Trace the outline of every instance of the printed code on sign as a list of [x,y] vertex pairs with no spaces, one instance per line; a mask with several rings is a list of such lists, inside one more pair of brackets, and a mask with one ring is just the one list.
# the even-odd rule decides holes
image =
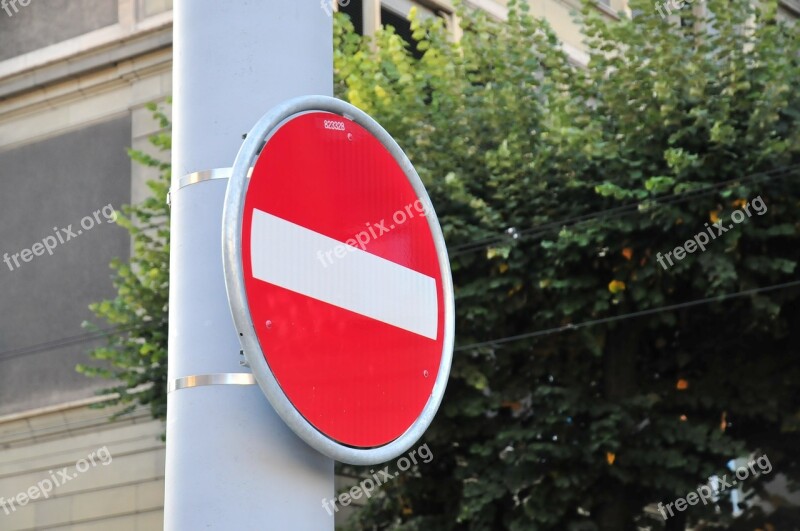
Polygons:
[[338,121],[328,120],[324,120],[324,128],[334,130],[343,131],[345,130],[345,126],[344,122]]

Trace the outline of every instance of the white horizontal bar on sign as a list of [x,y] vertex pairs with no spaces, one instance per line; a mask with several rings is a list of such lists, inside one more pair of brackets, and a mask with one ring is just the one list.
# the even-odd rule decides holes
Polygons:
[[[255,278],[431,339],[436,339],[438,324],[438,313],[436,284],[433,278],[406,267],[341,242],[263,211],[254,209],[251,230],[251,250],[252,270]],[[324,262],[318,258],[338,246],[343,246],[348,250],[342,258],[334,257],[332,262]]]

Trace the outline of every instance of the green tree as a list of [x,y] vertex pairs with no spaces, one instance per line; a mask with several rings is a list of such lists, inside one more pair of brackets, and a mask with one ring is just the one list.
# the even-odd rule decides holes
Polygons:
[[[166,414],[167,361],[169,270],[169,209],[167,201],[171,175],[171,165],[139,150],[128,149],[129,156],[139,164],[158,170],[158,178],[146,182],[151,194],[139,204],[124,206],[116,221],[130,232],[132,242],[132,254],[128,264],[116,258],[110,265],[114,273],[112,281],[118,296],[89,306],[95,315],[112,326],[100,329],[97,325],[86,322],[83,326],[103,333],[108,345],[92,350],[90,357],[104,362],[99,366],[78,365],[77,370],[90,377],[100,377],[112,380],[115,384],[99,393],[109,396],[109,400],[100,403],[97,407],[124,405],[117,416],[130,412],[140,404],[149,407],[154,418],[164,419]],[[159,152],[168,152],[171,147],[170,121],[167,115],[154,104],[148,105],[163,132],[150,136],[149,141]]]
[[[493,21],[479,13],[462,12],[463,39],[453,44],[440,21],[412,21],[414,45],[425,54],[417,61],[390,27],[376,35],[376,47],[354,35],[346,21],[336,31],[337,93],[378,118],[406,150],[429,189],[450,249],[456,292],[458,350],[442,410],[425,437],[437,458],[387,485],[357,517],[354,528],[426,530],[635,529],[635,524],[663,527],[664,518],[644,512],[646,505],[683,497],[737,456],[766,451],[777,471],[797,479],[798,366],[798,290],[778,289],[663,310],[672,306],[796,280],[800,98],[791,85],[800,75],[798,39],[792,29],[776,20],[774,5],[757,10],[742,2],[711,2],[706,5],[715,18],[709,25],[685,8],[678,23],[662,20],[647,2],[633,2],[635,17],[609,22],[587,3],[581,18],[591,52],[588,68],[571,65],[546,22],[531,19],[525,3],[511,2],[508,23]],[[763,217],[756,214],[669,268],[662,268],[656,258],[680,245],[757,197],[769,208]],[[665,522],[673,530],[701,521],[723,525],[731,519],[727,496],[718,515],[712,506],[697,505]],[[753,510],[744,519],[755,524],[760,516]]]

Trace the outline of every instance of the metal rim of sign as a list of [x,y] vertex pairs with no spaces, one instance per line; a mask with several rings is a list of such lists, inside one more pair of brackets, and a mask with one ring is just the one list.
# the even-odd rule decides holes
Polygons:
[[[316,450],[333,459],[355,465],[379,464],[395,458],[407,451],[423,435],[441,404],[451,367],[454,338],[454,304],[452,279],[446,246],[439,222],[424,186],[410,161],[398,144],[375,120],[359,109],[343,101],[329,97],[316,95],[291,99],[272,109],[257,122],[247,135],[236,157],[225,198],[222,230],[223,264],[229,304],[245,357],[260,387],[273,407],[286,424],[301,438]],[[403,171],[416,194],[431,209],[426,216],[439,261],[444,309],[443,347],[438,374],[427,403],[414,423],[398,438],[382,446],[370,448],[359,448],[346,445],[332,439],[317,429],[298,411],[285,394],[269,367],[260,345],[250,313],[244,283],[241,236],[244,205],[249,180],[248,175],[266,142],[288,121],[307,112],[327,112],[347,118],[362,126],[386,148]]]

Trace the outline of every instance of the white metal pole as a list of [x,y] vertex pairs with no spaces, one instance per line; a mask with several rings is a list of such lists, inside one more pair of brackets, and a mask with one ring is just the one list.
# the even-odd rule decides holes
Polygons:
[[[333,530],[333,519],[320,503],[334,496],[333,462],[310,448],[288,429],[270,406],[257,385],[235,385],[247,382],[248,369],[240,366],[239,343],[227,302],[221,252],[221,220],[227,179],[217,179],[222,173],[208,170],[231,167],[245,132],[272,106],[291,97],[309,94],[332,95],[332,19],[316,0],[176,0],[174,6],[173,167],[170,278],[169,383],[186,385],[168,394],[165,514],[166,531],[227,530]],[[183,177],[194,174],[201,181],[190,185]]]

